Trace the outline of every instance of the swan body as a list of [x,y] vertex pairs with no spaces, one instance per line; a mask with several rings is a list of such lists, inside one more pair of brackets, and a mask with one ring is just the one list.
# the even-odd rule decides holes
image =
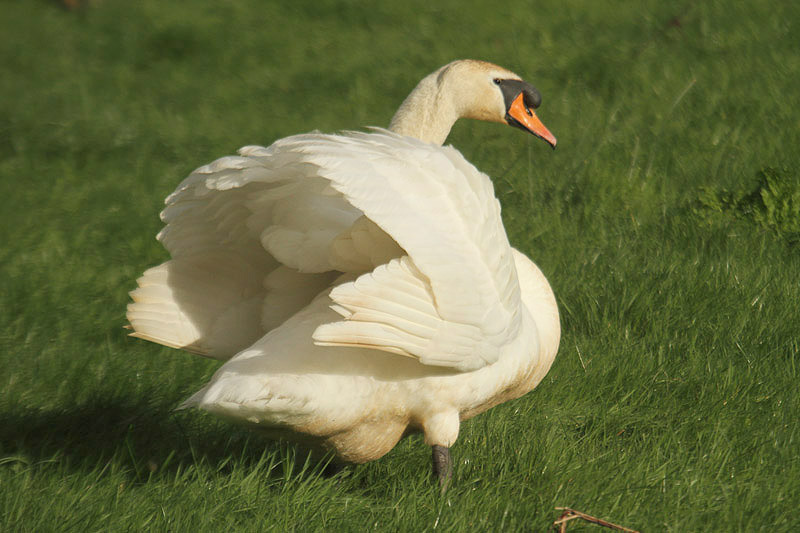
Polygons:
[[280,437],[287,437],[334,452],[339,460],[360,464],[383,456],[408,432],[421,431],[434,450],[434,468],[449,470],[449,447],[456,441],[461,421],[533,389],[549,370],[558,349],[560,329],[557,305],[547,280],[533,262],[509,245],[491,181],[453,148],[441,146],[456,119],[463,117],[500,122],[523,128],[555,145],[555,139],[531,111],[542,101],[537,91],[513,73],[489,63],[467,60],[452,62],[423,79],[398,110],[388,130],[333,135],[309,134],[284,138],[266,148],[250,146],[192,172],[167,199],[162,218],[166,224],[158,237],[172,258],[139,277],[127,315],[135,336],[225,361],[207,385],[184,402]]

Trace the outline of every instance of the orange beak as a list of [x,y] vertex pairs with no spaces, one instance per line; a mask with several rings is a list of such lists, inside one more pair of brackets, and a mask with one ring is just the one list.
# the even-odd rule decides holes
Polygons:
[[555,137],[544,125],[539,119],[533,111],[524,104],[524,98],[521,92],[514,100],[508,110],[507,115],[516,121],[519,126],[547,142],[555,149],[557,141]]

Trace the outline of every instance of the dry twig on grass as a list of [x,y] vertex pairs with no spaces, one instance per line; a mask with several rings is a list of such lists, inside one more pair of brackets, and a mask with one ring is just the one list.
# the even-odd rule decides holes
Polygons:
[[605,527],[629,533],[639,533],[638,531],[621,526],[598,518],[576,510],[566,507],[558,507],[555,509],[563,511],[561,515],[553,524],[552,528],[557,529],[559,533],[565,533],[566,531],[567,524],[570,520],[579,519]]

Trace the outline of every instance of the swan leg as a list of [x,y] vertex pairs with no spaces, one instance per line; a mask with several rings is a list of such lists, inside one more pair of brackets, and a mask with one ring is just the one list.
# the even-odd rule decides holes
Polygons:
[[436,445],[432,445],[432,460],[433,474],[438,478],[439,484],[443,492],[445,491],[452,477],[452,462],[449,448],[444,446]]

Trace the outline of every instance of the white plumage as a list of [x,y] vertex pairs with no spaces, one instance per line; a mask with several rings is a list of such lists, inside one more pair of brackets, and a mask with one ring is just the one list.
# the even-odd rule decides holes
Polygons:
[[[391,130],[336,135],[310,134],[284,138],[266,148],[250,146],[196,170],[167,198],[162,218],[166,225],[158,237],[173,258],[143,273],[127,312],[134,336],[226,361],[205,387],[183,403],[334,451],[340,459],[356,463],[375,459],[389,451],[406,432],[422,430],[429,445],[448,447],[456,440],[460,421],[532,389],[544,377],[556,354],[560,333],[558,311],[547,281],[532,261],[509,246],[490,179],[465,160],[457,150],[427,141],[443,139],[459,115],[512,123],[507,114],[494,117],[497,108],[510,109],[508,90],[497,80],[523,84],[515,74],[484,62],[460,61],[447,65],[422,81],[394,118]],[[554,144],[543,132],[527,128]]]

